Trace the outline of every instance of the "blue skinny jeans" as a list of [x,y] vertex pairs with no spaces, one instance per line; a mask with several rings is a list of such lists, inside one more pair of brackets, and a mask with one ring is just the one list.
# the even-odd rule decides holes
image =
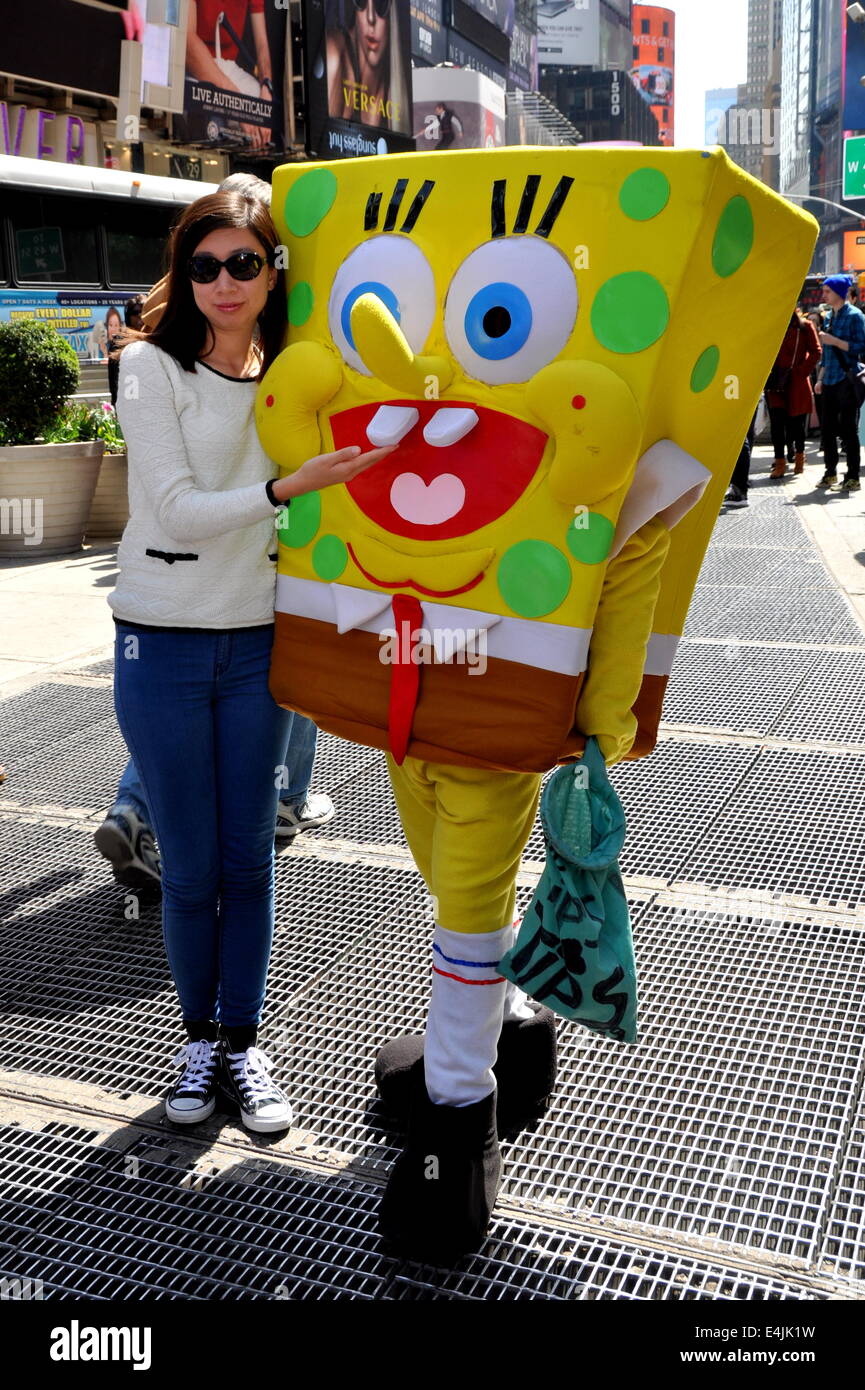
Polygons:
[[274,822],[292,715],[275,704],[267,687],[273,625],[227,631],[153,630],[117,622],[115,662],[115,701],[119,725],[138,771],[161,851],[164,944],[185,1019],[215,1019],[230,1027],[258,1024],[263,1006],[274,924]]

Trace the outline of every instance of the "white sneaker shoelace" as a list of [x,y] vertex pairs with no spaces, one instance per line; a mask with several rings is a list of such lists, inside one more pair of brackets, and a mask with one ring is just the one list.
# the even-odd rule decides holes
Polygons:
[[173,1059],[173,1065],[177,1067],[185,1066],[185,1070],[177,1085],[177,1090],[183,1092],[206,1093],[211,1083],[217,1060],[215,1045],[205,1040],[188,1043]]
[[273,1101],[284,1103],[284,1097],[268,1075],[272,1068],[272,1061],[257,1047],[251,1047],[241,1053],[226,1053],[226,1059],[234,1080],[248,1102]]

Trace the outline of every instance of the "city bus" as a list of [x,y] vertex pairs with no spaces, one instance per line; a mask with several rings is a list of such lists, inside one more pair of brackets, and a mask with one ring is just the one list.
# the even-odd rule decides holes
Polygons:
[[53,324],[83,361],[107,359],[107,318],[113,308],[122,316],[124,302],[137,293],[146,293],[163,273],[167,233],[184,206],[195,199],[217,190],[216,184],[0,155],[0,322],[31,316]]

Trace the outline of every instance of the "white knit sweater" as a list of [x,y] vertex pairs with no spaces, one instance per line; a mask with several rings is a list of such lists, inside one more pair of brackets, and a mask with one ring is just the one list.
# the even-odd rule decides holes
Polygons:
[[117,412],[128,448],[130,517],[118,551],[119,581],[108,601],[118,619],[154,626],[229,629],[273,622],[276,554],[275,512],[263,485],[278,472],[258,442],[254,420],[256,381],[231,379],[199,364],[193,373],[185,372],[170,355],[148,342],[135,342],[121,356]]

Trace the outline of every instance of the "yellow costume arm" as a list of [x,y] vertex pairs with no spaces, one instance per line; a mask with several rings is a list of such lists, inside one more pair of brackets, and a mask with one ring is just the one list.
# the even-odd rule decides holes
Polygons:
[[670,547],[670,533],[660,518],[654,517],[642,525],[625,543],[618,555],[609,563],[591,638],[588,672],[576,710],[576,726],[582,734],[595,736],[607,764],[612,764],[627,756],[637,732],[637,720],[631,711],[641,687],[648,642],[661,583],[660,575]]

